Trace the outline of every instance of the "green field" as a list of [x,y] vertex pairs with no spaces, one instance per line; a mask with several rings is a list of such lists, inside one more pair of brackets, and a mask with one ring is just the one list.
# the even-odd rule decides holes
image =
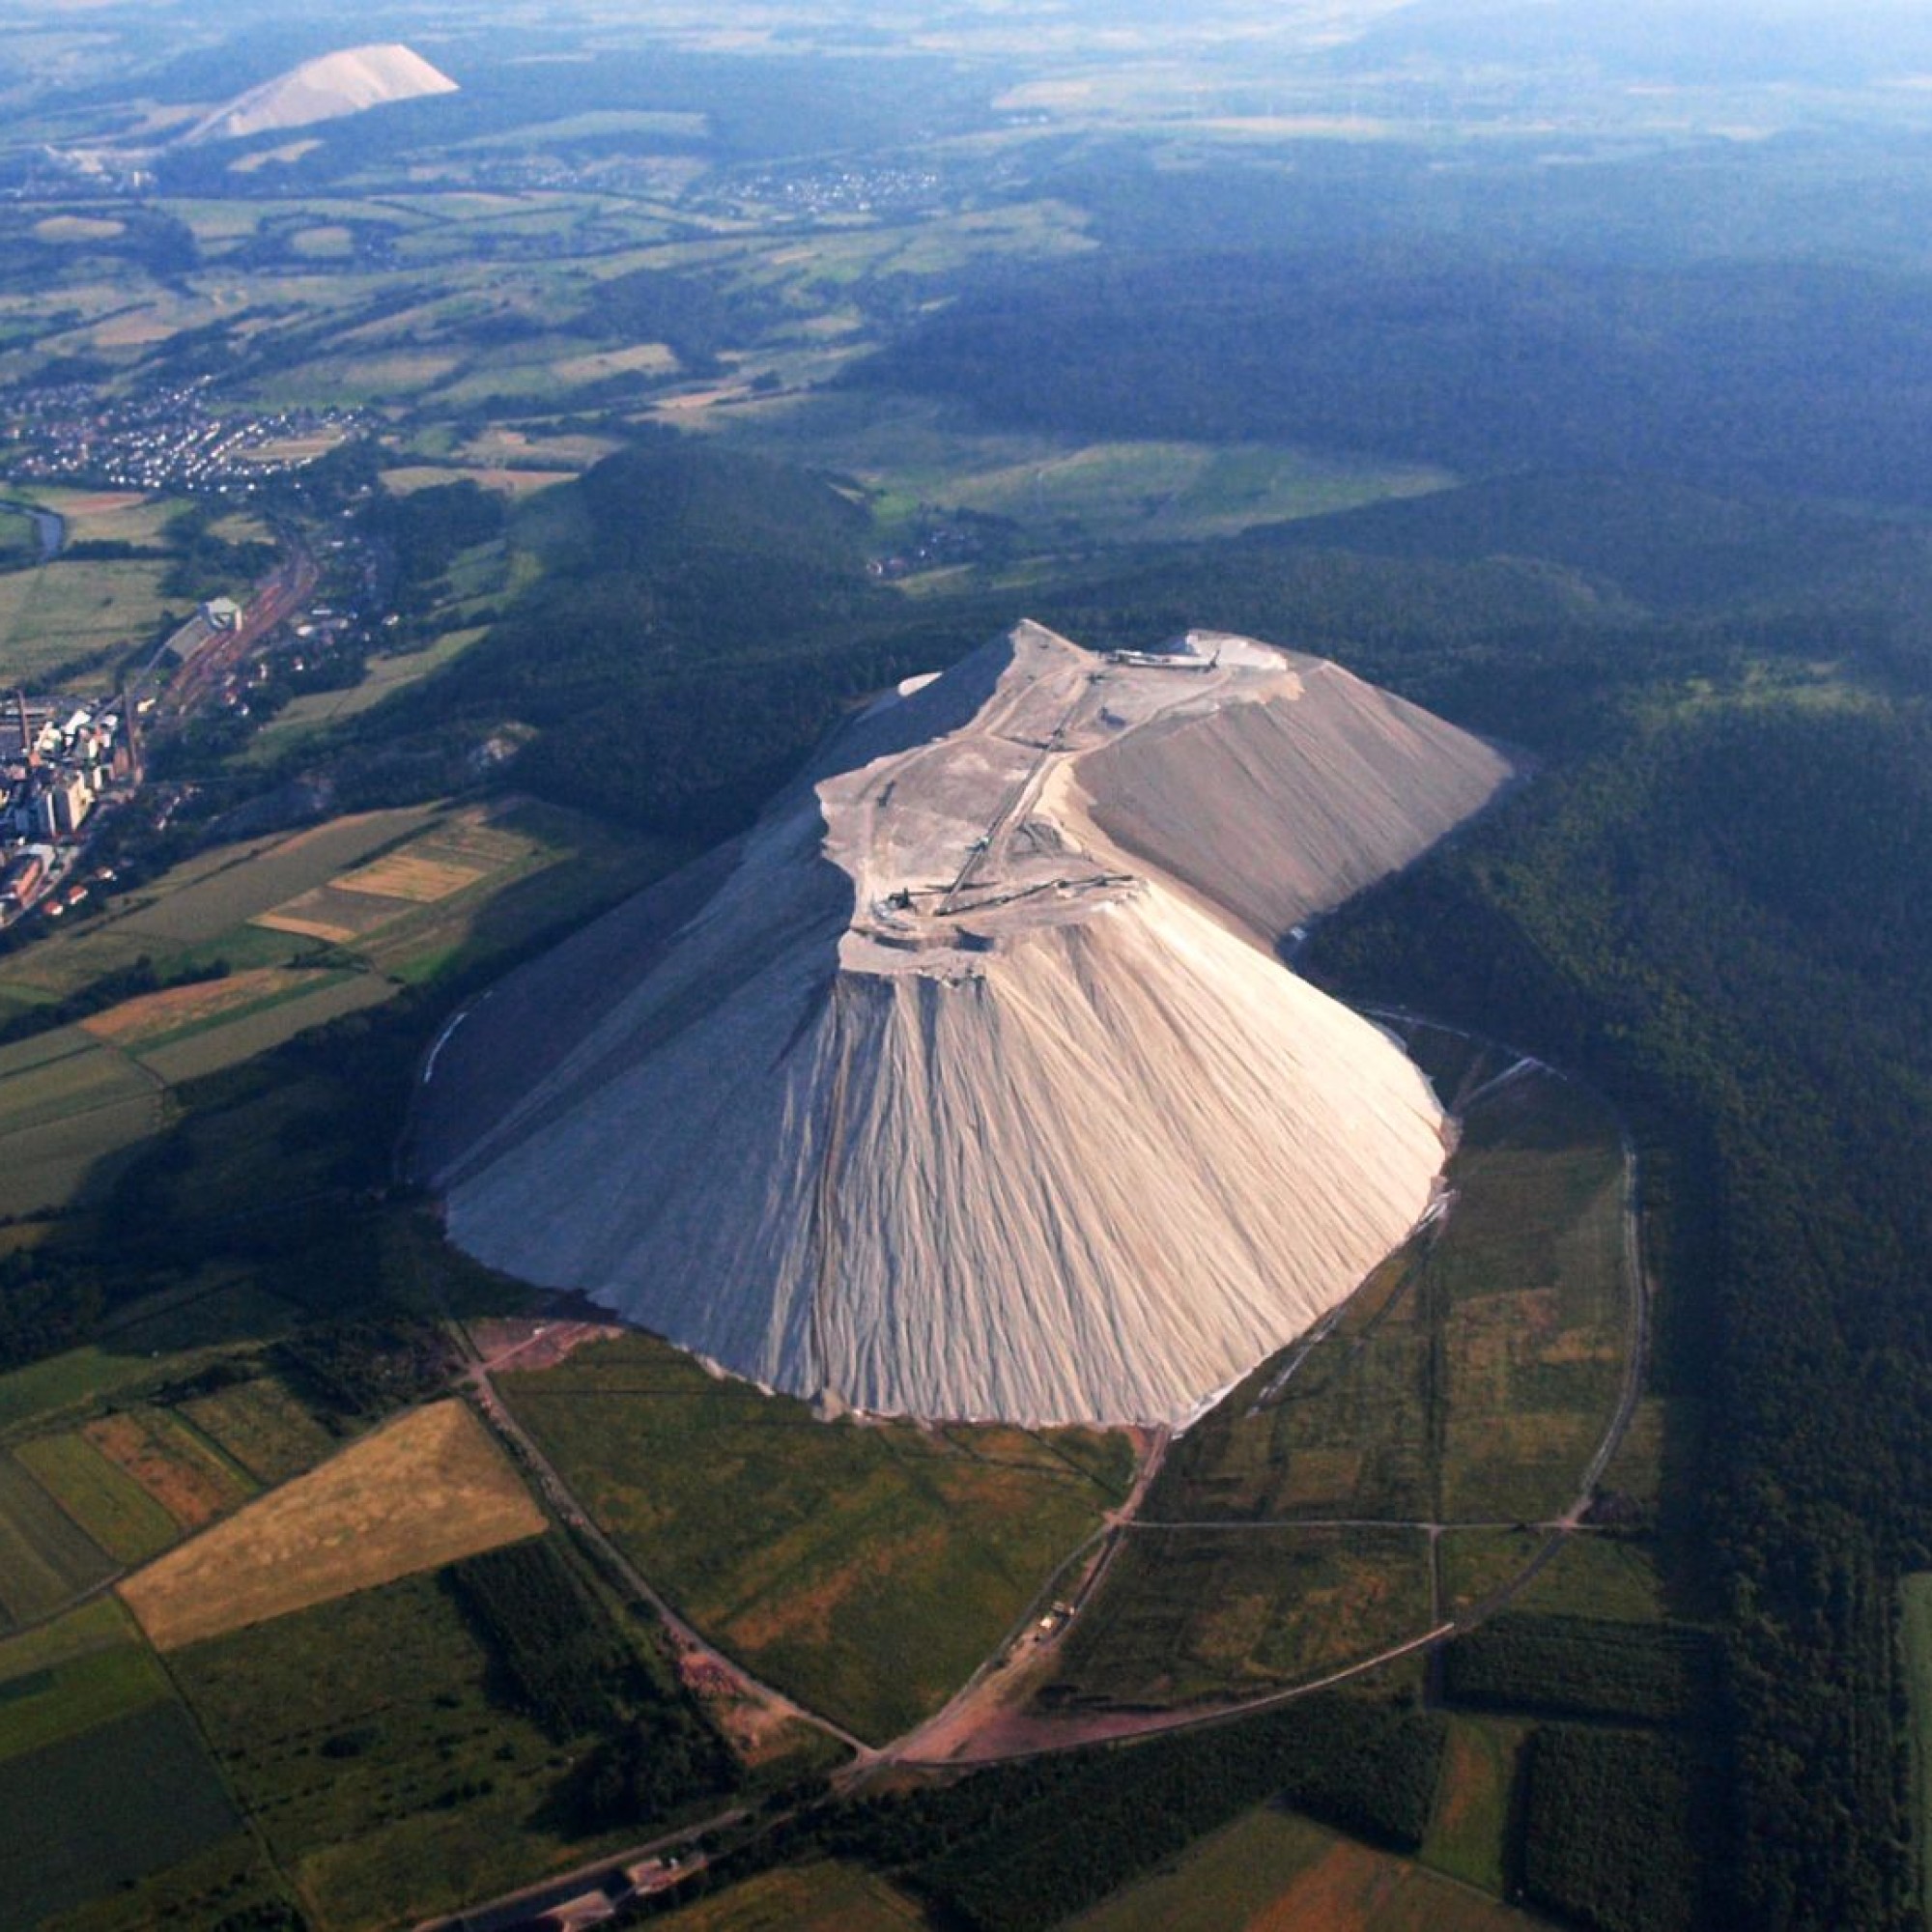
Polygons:
[[668,1347],[639,1334],[584,1347],[554,1369],[500,1377],[501,1393],[600,1524],[667,1596],[714,1640],[801,1699],[870,1739],[895,1735],[937,1707],[992,1651],[1058,1566],[1124,1492],[1132,1462],[1125,1438],[1006,1429],[928,1433],[909,1426],[817,1422],[804,1404],[714,1377]]
[[1522,1932],[1539,1922],[1405,1860],[1361,1845],[1284,1809],[1265,1805],[1196,1843],[1159,1874],[1130,1887],[1067,1923],[1068,1932]]
[[264,1375],[182,1405],[181,1413],[264,1485],[273,1485],[297,1476],[341,1445],[296,1399],[281,1380]]
[[271,1002],[155,1047],[143,1047],[137,1056],[143,1065],[169,1086],[214,1072],[264,1053],[304,1031],[393,998],[394,986],[372,974],[351,972],[296,997]]
[[1417,1531],[1229,1528],[1138,1532],[1127,1537],[1098,1595],[1072,1624],[1042,1702],[1054,1708],[1222,1701],[1306,1682],[1392,1647],[1431,1627],[1427,1540]]
[[154,1096],[156,1083],[80,1028],[61,1028],[0,1049],[0,1132],[12,1134],[45,1126],[70,1116]]
[[571,1757],[531,1721],[502,1709],[491,1694],[492,1661],[447,1588],[436,1576],[418,1576],[188,1647],[171,1664],[238,1796],[330,1932],[402,1923],[523,1884],[571,1854],[569,1840],[542,1820]]
[[38,527],[25,513],[0,506],[0,572],[8,572],[38,561],[42,554]]
[[0,1376],[0,1435],[12,1435],[28,1426],[43,1428],[69,1413],[88,1414],[120,1391],[160,1380],[168,1371],[150,1358],[148,1352],[112,1347],[90,1346],[62,1353]]
[[1265,523],[1318,515],[1444,487],[1452,479],[1426,466],[1331,456],[1277,445],[1103,440],[997,429],[975,422],[964,411],[920,399],[869,392],[862,396],[815,394],[738,411],[715,432],[732,442],[852,474],[869,488],[882,534],[889,542],[919,527],[936,509],[963,510],[1009,520],[1028,544],[1196,541]]
[[32,1214],[86,1199],[105,1186],[129,1155],[161,1125],[165,1114],[158,1094],[153,1094],[95,1107],[31,1129],[0,1135],[0,1213]]
[[15,1452],[17,1459],[117,1564],[135,1565],[170,1546],[179,1534],[174,1520],[146,1491],[81,1434],[66,1433],[26,1441]]
[[1437,1544],[1444,1607],[1452,1614],[1460,1615],[1495,1596],[1520,1579],[1527,1566],[1549,1541],[1545,1533],[1529,1529],[1508,1530],[1452,1528],[1444,1532]]
[[[1561,1614],[1604,1617],[1632,1622],[1660,1621],[1667,1613],[1652,1546],[1644,1539],[1618,1535],[1579,1534],[1569,1537],[1557,1553],[1513,1602],[1513,1607]],[[1454,1544],[1473,1549],[1490,1533],[1463,1532],[1444,1539],[1445,1551]],[[1501,1533],[1492,1540],[1512,1547],[1518,1556],[1534,1542]]]
[[[40,683],[57,667],[96,652],[132,649],[155,633],[168,605],[158,586],[168,566],[163,562],[60,560],[23,570],[0,573],[0,684]],[[186,615],[186,600],[175,599],[173,606]]]
[[1260,1918],[1337,1842],[1329,1831],[1282,1807],[1261,1806],[1196,1843],[1166,1870],[1124,1890],[1068,1923],[1081,1932],[1223,1932]]
[[16,1924],[28,1926],[214,1846],[235,1833],[239,1822],[216,1773],[181,1708],[168,1700],[0,1763],[0,1890]]
[[1932,1573],[1918,1573],[1901,1580],[1901,1639],[1905,1679],[1910,1707],[1910,1731],[1916,1788],[1915,1825],[1925,1914],[1928,1924],[1932,1924]]
[[1580,1472],[1608,1423],[1620,1384],[1626,1344],[1623,1232],[1624,1168],[1618,1125],[1601,1102],[1552,1076],[1537,1073],[1497,1091],[1467,1115],[1454,1171],[1461,1197],[1433,1260],[1434,1290],[1441,1298],[1447,1405],[1439,1482],[1443,1518],[1539,1520],[1558,1513],[1576,1497]]
[[[1327,1542],[1298,1545],[1292,1529],[1240,1529],[1232,1525],[1336,1521],[1448,1523],[1439,1549],[1445,1608],[1463,1610],[1515,1579],[1547,1538],[1454,1524],[1537,1523],[1570,1505],[1614,1407],[1626,1350],[1622,1147],[1615,1119],[1586,1093],[1548,1072],[1508,1071],[1507,1054],[1438,1029],[1420,1029],[1416,1047],[1437,1090],[1468,1107],[1447,1179],[1456,1194],[1450,1214],[1381,1264],[1320,1335],[1264,1364],[1172,1447],[1146,1501],[1144,1523],[1068,1640],[1056,1695],[1164,1703],[1294,1681],[1424,1633],[1434,1622],[1420,1533],[1343,1529],[1312,1600],[1293,1573]],[[1648,1545],[1580,1536],[1537,1580],[1538,1603],[1624,1618],[1662,1614]],[[1167,1546],[1145,1541],[1162,1523],[1229,1523],[1226,1532],[1176,1532]]]
[[310,693],[296,697],[251,740],[243,758],[250,764],[271,763],[298,742],[327,726],[346,721],[446,666],[486,634],[480,627],[448,631],[419,652],[373,658],[361,682],[350,690]]
[[22,1635],[0,1643],[0,1761],[9,1760],[91,1730],[117,1718],[170,1699],[172,1693],[165,1674],[117,1602],[105,1596]]
[[901,1932],[930,1923],[917,1902],[863,1867],[829,1861],[769,1871],[670,1914],[666,1922],[680,1932]]
[[109,1578],[118,1566],[92,1541],[13,1456],[0,1456],[0,1631],[10,1631],[53,1613],[84,1591]]
[[1529,1729],[1528,1724],[1459,1716],[1451,1719],[1434,1814],[1419,1857],[1425,1864],[1501,1897],[1506,1890],[1510,1812],[1520,1749]]

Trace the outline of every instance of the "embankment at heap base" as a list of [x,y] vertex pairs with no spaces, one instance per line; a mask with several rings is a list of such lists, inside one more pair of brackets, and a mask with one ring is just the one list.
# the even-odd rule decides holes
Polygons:
[[745,1377],[870,1411],[1031,1422],[1178,1420],[1340,1301],[1425,1212],[1443,1156],[1443,1122],[1424,1079],[1386,1037],[1280,966],[1267,941],[1407,862],[1494,795],[1510,768],[1489,746],[1326,663],[1200,632],[1159,658],[1102,657],[1026,623],[948,672],[858,720],[747,838],[513,977],[468,1013],[440,1047],[419,1100],[417,1170],[443,1193],[451,1237],[489,1264],[547,1286],[575,1289]]

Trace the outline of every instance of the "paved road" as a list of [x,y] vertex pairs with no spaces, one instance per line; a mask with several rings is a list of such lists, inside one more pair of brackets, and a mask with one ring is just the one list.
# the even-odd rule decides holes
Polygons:
[[602,1891],[614,1905],[634,1892],[627,1869],[667,1853],[675,1852],[702,1835],[739,1824],[751,1815],[743,1806],[735,1806],[676,1832],[660,1835],[638,1846],[611,1853],[467,1911],[420,1922],[414,1932],[501,1932],[594,1891]]

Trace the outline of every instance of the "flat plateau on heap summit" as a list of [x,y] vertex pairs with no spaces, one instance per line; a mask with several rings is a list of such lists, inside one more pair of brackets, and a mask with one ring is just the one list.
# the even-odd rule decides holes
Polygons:
[[1409,861],[1493,796],[1511,768],[1483,742],[1326,663],[1221,634],[1192,633],[1165,653],[1098,655],[1028,622],[934,680],[917,680],[857,720],[743,839],[619,910],[485,996],[447,1031],[428,1067],[417,1117],[417,1168],[443,1195],[451,1237],[487,1263],[543,1285],[575,1289],[741,1376],[870,1411],[1043,1422],[1178,1420],[1344,1298],[1425,1211],[1443,1158],[1443,1122],[1425,1080],[1392,1041],[1278,963],[1271,939]]

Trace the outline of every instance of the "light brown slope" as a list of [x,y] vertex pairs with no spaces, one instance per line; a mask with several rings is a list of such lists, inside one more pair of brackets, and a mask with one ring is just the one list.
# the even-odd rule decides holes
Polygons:
[[[1327,661],[1291,656],[1298,688],[1292,696],[1225,705],[1208,715],[1171,715],[1086,755],[1077,769],[1094,825],[1122,851],[1184,883],[1264,937],[1276,938],[1406,865],[1489,801],[1512,772],[1507,760],[1488,744]],[[1213,634],[1195,634],[1199,648],[1215,648]]]

